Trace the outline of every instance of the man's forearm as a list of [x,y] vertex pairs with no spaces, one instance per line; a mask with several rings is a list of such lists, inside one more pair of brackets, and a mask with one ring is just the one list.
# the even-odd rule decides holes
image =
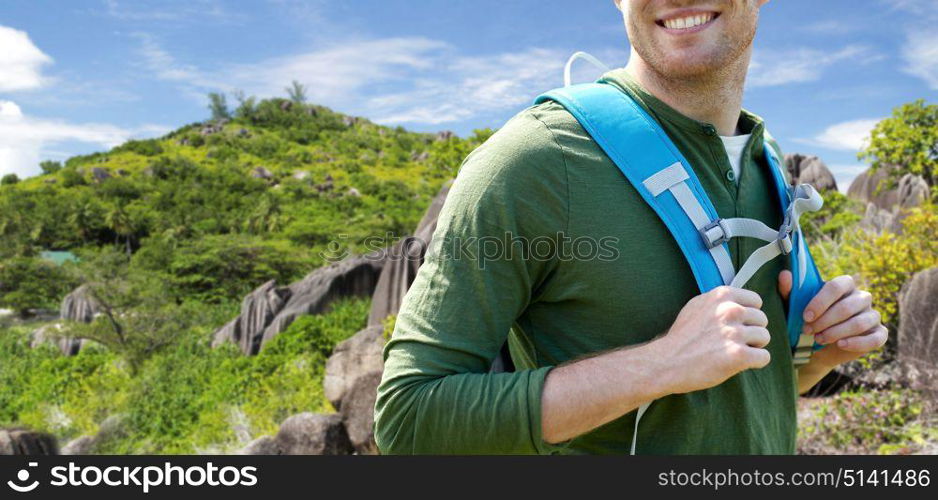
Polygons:
[[771,338],[766,326],[769,320],[760,309],[762,305],[761,297],[750,290],[723,286],[693,298],[682,308],[667,334],[645,344],[613,351],[557,367],[546,376],[541,399],[541,428],[543,441],[557,443],[571,439],[607,423],[645,404],[670,394],[691,392],[716,386],[743,370],[762,368],[772,360],[766,348]]
[[798,368],[797,373],[798,394],[803,394],[807,392],[829,373],[834,368],[818,363],[809,363]]
[[668,368],[663,357],[657,354],[654,343],[616,350],[553,368],[547,377],[542,393],[542,438],[549,443],[557,443],[568,440],[597,428],[649,402],[668,394]]

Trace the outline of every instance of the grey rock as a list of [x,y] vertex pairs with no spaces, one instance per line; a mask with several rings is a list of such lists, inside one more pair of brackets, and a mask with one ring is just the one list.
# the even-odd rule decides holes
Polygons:
[[54,437],[49,434],[37,432],[19,428],[14,428],[10,429],[0,429],[0,455],[58,455],[59,453],[57,442]]
[[215,332],[212,345],[217,346],[225,342],[235,342],[245,354],[255,355],[262,346],[288,327],[297,317],[307,314],[319,314],[325,312],[334,301],[348,297],[366,297],[372,294],[384,263],[378,255],[354,256],[316,270],[302,280],[287,287],[277,287],[274,281],[267,282],[243,299],[240,315]]
[[305,171],[297,171],[299,172],[295,172],[292,176],[295,180],[304,180],[310,177],[310,173]]
[[[71,292],[64,298],[60,307],[59,316],[62,320],[90,323],[99,312],[100,306],[93,297],[87,285],[82,285]],[[44,343],[54,344],[64,355],[69,356],[76,354],[90,342],[86,339],[74,338],[64,334],[61,322],[56,324],[43,326],[32,333],[31,346],[36,347]]]
[[61,450],[61,455],[89,455],[93,453],[96,443],[93,436],[81,436],[67,443]]
[[890,174],[893,168],[885,167],[873,171],[868,169],[855,178],[848,189],[847,196],[864,202],[872,203],[879,208],[893,211],[896,207],[907,208],[918,205],[928,194],[928,185],[922,177],[910,174],[905,174],[901,176],[894,187],[890,187]]
[[336,414],[324,414],[303,413],[292,416],[283,422],[274,440],[277,448],[282,455],[343,455],[350,454],[353,449],[347,433],[342,421],[342,417]]
[[346,194],[349,196],[357,198],[361,197],[361,192],[357,189],[353,187],[350,187]]
[[224,126],[227,122],[227,120],[218,120],[220,121],[206,123],[200,130],[200,135],[206,136],[221,132],[224,128]]
[[112,177],[109,171],[103,168],[97,167],[93,167],[91,170],[92,177],[94,181],[99,183]]
[[451,185],[450,182],[445,184],[433,200],[417,227],[414,236],[405,238],[387,250],[387,261],[379,279],[372,300],[368,323],[370,325],[381,325],[388,316],[397,314],[404,296],[412,283],[431,243],[439,215]]
[[60,315],[61,319],[88,323],[91,322],[99,311],[100,307],[90,292],[90,288],[86,285],[82,285],[67,295],[63,300],[60,309]]
[[326,364],[323,384],[325,396],[337,410],[342,410],[343,400],[358,378],[364,375],[374,372],[381,372],[383,368],[383,361],[382,350],[385,343],[382,334],[384,328],[380,325],[375,325],[365,328],[336,346]]
[[903,285],[898,298],[899,302],[898,358],[911,387],[928,392],[934,401],[938,402],[938,268],[931,268],[917,273]]
[[239,453],[241,455],[280,455],[282,454],[275,438],[271,436],[264,436],[254,440],[244,447]]
[[785,165],[795,184],[809,184],[819,191],[830,190],[837,190],[837,185],[834,177],[826,165],[819,157],[812,155],[805,155],[798,153],[786,154],[784,160]]
[[897,216],[893,211],[884,209],[877,207],[873,202],[868,202],[864,215],[858,224],[861,228],[877,233],[880,233],[884,231],[897,232],[901,225]]
[[918,175],[906,174],[899,178],[897,188],[898,208],[903,209],[911,208],[921,205],[929,196],[930,190],[928,185],[924,178]]
[[44,344],[50,344],[56,347],[63,355],[70,356],[76,355],[85,345],[88,341],[85,339],[72,338],[64,334],[61,322],[43,326],[32,332],[30,345],[32,349]]
[[424,151],[419,153],[415,152],[411,154],[410,160],[416,162],[423,162],[428,160],[430,156],[428,152]]
[[350,440],[357,453],[362,454],[377,454],[377,448],[374,438],[374,411],[377,394],[377,388],[381,380],[382,373],[378,371],[358,377],[347,392],[342,402],[342,407],[340,411],[344,425]]
[[372,295],[384,264],[383,260],[375,253],[365,256],[353,256],[315,271],[299,282],[290,285],[290,299],[279,313],[273,319],[263,332],[261,343],[266,343],[288,327],[298,316],[309,314],[319,314],[327,311],[331,304],[337,300],[350,297],[367,297]]
[[95,454],[101,447],[114,440],[121,439],[127,435],[126,418],[124,414],[116,414],[108,417],[100,424],[97,434],[79,437],[71,441],[64,446],[61,451],[61,455],[86,455]]
[[455,133],[447,130],[448,131],[442,131],[437,133],[436,138],[437,141],[443,141],[448,140],[455,136]]
[[274,175],[266,168],[262,166],[258,166],[252,170],[251,175],[254,178],[269,180],[273,179]]
[[242,302],[241,315],[236,318],[217,331],[214,337],[213,346],[217,346],[224,342],[229,341],[238,345],[242,352],[246,354],[256,354],[260,348],[263,331],[283,308],[289,298],[291,293],[288,288],[278,288],[275,280],[271,280],[265,283],[246,296]]
[[851,184],[847,193],[848,197],[866,202],[867,206],[866,214],[860,222],[861,227],[878,232],[885,231],[901,233],[902,229],[902,221],[908,214],[907,209],[920,205],[928,198],[930,190],[925,180],[920,176],[909,174],[904,174],[895,181],[895,186],[891,187],[890,168],[882,168],[873,173],[869,168],[856,178]]

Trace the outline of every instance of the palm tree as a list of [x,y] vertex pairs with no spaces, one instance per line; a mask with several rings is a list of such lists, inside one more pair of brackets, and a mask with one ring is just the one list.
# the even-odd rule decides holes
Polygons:
[[119,243],[119,238],[124,237],[125,249],[128,256],[132,255],[132,249],[131,242],[135,232],[134,222],[128,213],[120,206],[114,204],[105,216],[105,222],[115,234],[115,244]]
[[293,80],[290,87],[286,87],[285,89],[287,93],[290,100],[296,104],[301,105],[305,103],[307,99],[306,86],[305,86],[296,80]]

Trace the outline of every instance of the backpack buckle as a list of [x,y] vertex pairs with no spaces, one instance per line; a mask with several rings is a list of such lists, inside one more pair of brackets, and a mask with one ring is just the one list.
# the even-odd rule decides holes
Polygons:
[[719,218],[707,224],[698,231],[706,248],[711,249],[729,241],[729,231],[723,223],[723,219]]
[[779,229],[778,236],[776,241],[782,255],[788,255],[792,252],[793,246],[791,235],[793,230],[791,212],[787,211],[783,223]]

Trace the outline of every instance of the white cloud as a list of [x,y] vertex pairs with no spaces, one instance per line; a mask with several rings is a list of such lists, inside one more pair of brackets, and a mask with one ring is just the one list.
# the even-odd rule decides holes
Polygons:
[[934,0],[890,0],[886,3],[893,9],[904,11],[911,15],[911,19],[903,25],[906,34],[906,38],[901,49],[901,56],[905,65],[902,69],[907,73],[922,79],[932,89],[938,89],[938,35],[934,30],[934,26],[938,19],[938,3]]
[[932,0],[882,0],[883,3],[895,10],[903,10],[920,17],[929,18],[933,19],[938,16],[938,5]]
[[906,64],[904,70],[908,73],[924,80],[930,88],[938,90],[938,34],[934,30],[924,30],[909,31],[905,44],[902,48],[902,57]]
[[857,30],[857,24],[844,20],[821,20],[796,28],[802,31],[813,34],[830,36],[837,35],[842,35]]
[[417,37],[409,37],[345,42],[321,49],[268,60],[255,64],[241,64],[222,71],[229,74],[224,80],[234,82],[238,86],[261,95],[283,95],[283,88],[295,79],[307,86],[310,99],[330,102],[360,99],[363,88],[376,91],[378,87],[396,83],[405,84],[415,76],[415,72],[433,70],[440,53],[450,50],[449,45],[438,41]]
[[813,138],[809,139],[794,139],[797,142],[809,144],[833,150],[851,151],[856,152],[866,146],[871,131],[881,119],[859,119],[839,123],[829,126]]
[[51,58],[34,45],[26,32],[0,25],[0,77],[0,91],[14,91],[34,89],[40,87],[46,83],[47,79],[40,73],[43,66],[52,62]]
[[104,8],[103,13],[108,16],[122,21],[151,23],[155,22],[172,23],[182,23],[200,19],[210,19],[214,22],[233,23],[240,23],[247,19],[245,15],[227,10],[220,0],[103,0]]
[[95,145],[104,148],[110,148],[120,144],[131,138],[158,135],[168,132],[168,128],[155,125],[148,125],[130,130],[108,124],[96,123],[70,123],[59,120],[33,118],[25,115],[16,103],[9,101],[0,101],[0,176],[11,172],[23,177],[39,173],[38,164],[42,158],[44,149],[51,145],[64,142],[77,142]]
[[238,89],[264,97],[284,95],[284,88],[294,79],[307,86],[309,99],[344,112],[366,116],[382,123],[408,123],[437,124],[458,121],[488,112],[516,108],[532,99],[539,92],[559,85],[565,56],[557,51],[538,48],[481,57],[462,56],[456,48],[445,42],[419,37],[404,37],[348,41],[292,55],[265,60],[252,64],[231,65],[210,71],[179,62],[150,35],[140,34],[142,56],[146,67],[158,78],[176,82],[193,95]]
[[488,57],[458,57],[449,62],[440,62],[440,76],[423,78],[415,88],[393,94],[376,97],[368,100],[368,106],[376,111],[375,120],[382,123],[412,123],[439,124],[467,119],[479,114],[517,108],[530,102],[537,93],[557,86],[560,82],[564,60],[562,54],[551,50],[534,48],[515,53],[506,53]]
[[747,79],[747,87],[764,87],[809,82],[820,79],[825,69],[842,61],[847,61],[864,63],[880,58],[867,47],[858,45],[850,45],[836,51],[822,50],[807,48],[777,51],[776,50],[756,51],[751,62]]

